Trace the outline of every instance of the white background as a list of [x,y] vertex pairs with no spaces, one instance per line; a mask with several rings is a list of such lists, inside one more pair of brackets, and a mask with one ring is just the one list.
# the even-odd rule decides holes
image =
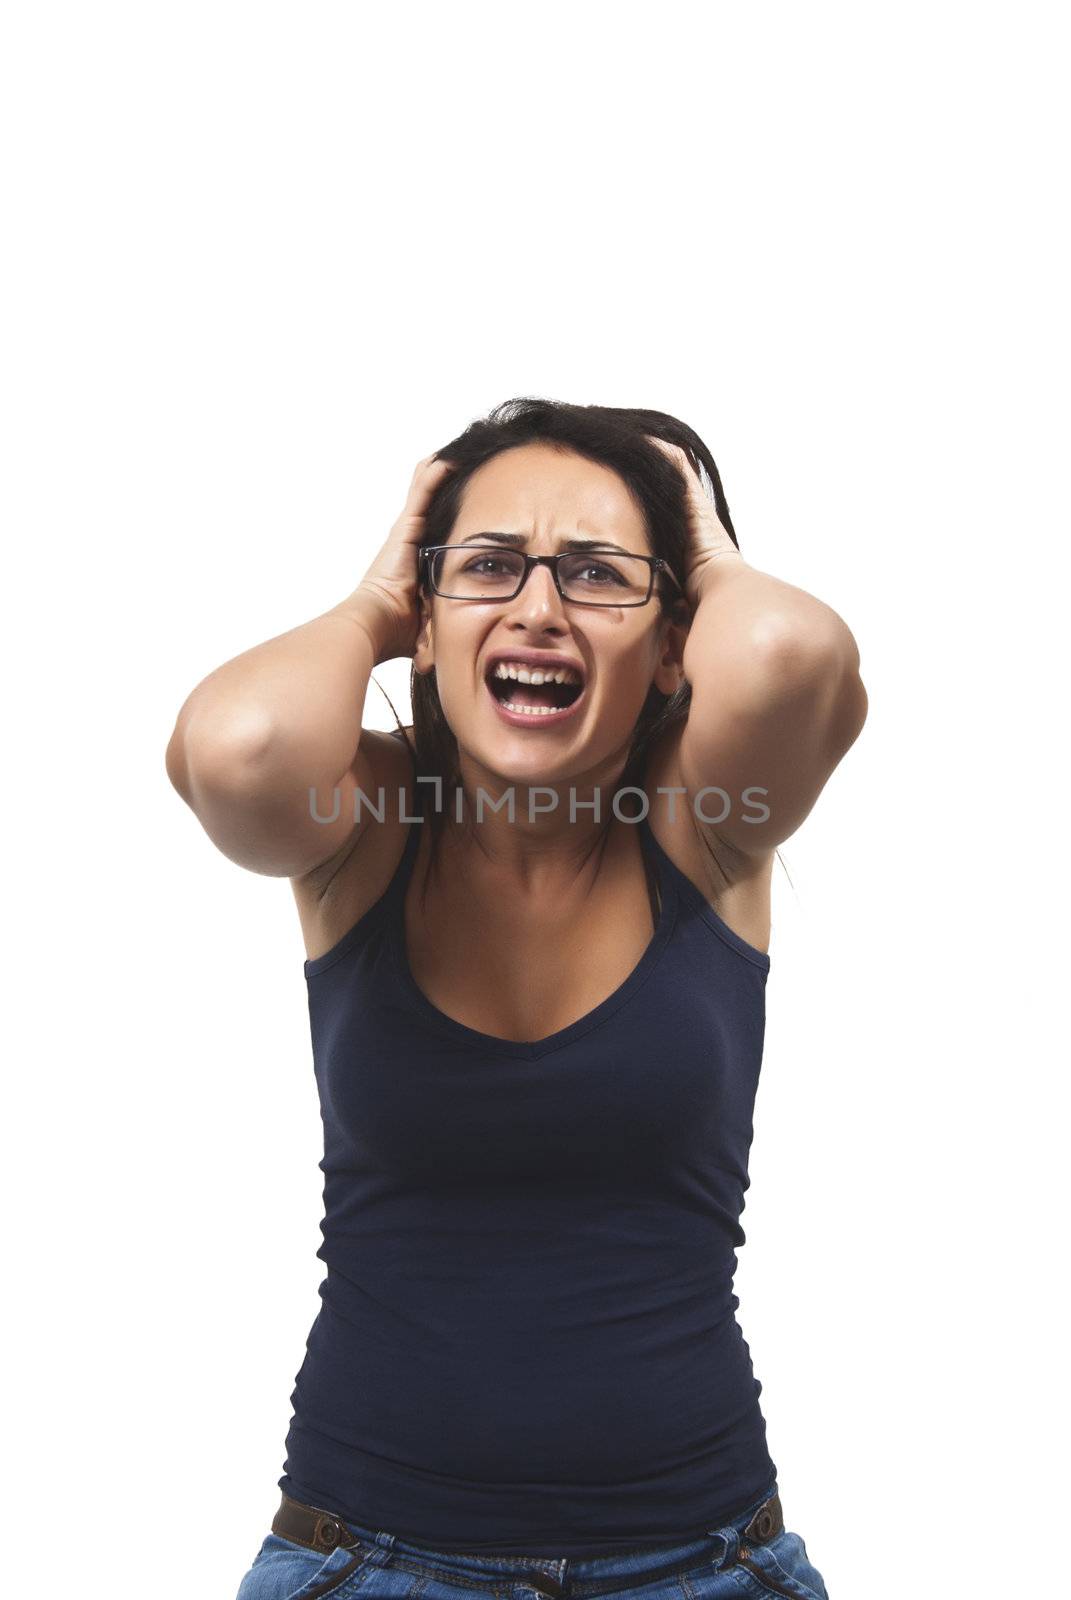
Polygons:
[[[373,6],[186,4],[27,5],[8,12],[2,45],[5,733],[8,873],[6,1048],[5,1574],[11,1587],[231,1600],[276,1508],[290,1393],[318,1303],[322,1152],[295,910],[287,882],[244,873],[215,850],[166,780],[163,754],[181,700],[214,665],[329,608],[354,588],[401,506],[414,464],[498,401],[521,394],[668,410],[697,428],[717,458],[745,556],[833,605],[858,639],[871,708],[865,730],[776,866],[768,1032],[737,1287],[787,1514],[837,1599],[1050,1592],[1066,1427],[1066,1328],[1056,1318],[1064,1265],[1067,847],[1064,806],[1068,387],[1067,70],[1055,5],[547,5]],[[405,663],[375,674],[405,713]],[[374,685],[366,721],[394,725]]]

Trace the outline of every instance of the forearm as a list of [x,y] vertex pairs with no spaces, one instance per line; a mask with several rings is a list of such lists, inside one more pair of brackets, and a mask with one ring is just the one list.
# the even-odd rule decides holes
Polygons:
[[169,770],[182,770],[187,783],[211,776],[228,781],[253,781],[265,789],[318,785],[330,789],[352,764],[361,734],[363,708],[371,672],[383,655],[383,620],[373,601],[360,587],[338,605],[310,621],[246,651],[214,670],[189,694],[178,715],[167,758]]
[[691,587],[693,617],[683,653],[683,666],[699,711],[709,694],[723,704],[727,693],[748,704],[754,694],[766,694],[773,683],[786,690],[817,677],[833,679],[859,666],[859,653],[850,629],[833,609],[806,591],[750,566],[738,552],[728,552],[708,561]]

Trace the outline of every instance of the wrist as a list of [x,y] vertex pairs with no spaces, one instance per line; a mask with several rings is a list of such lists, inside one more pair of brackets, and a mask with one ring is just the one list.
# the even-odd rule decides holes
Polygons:
[[356,626],[367,640],[373,657],[372,664],[375,667],[404,653],[398,641],[396,620],[387,599],[364,581],[346,599],[333,609],[335,613],[344,617]]
[[694,565],[687,574],[685,588],[687,596],[693,608],[697,608],[705,596],[722,583],[732,571],[747,567],[747,563],[739,550],[734,547],[727,547],[710,553]]

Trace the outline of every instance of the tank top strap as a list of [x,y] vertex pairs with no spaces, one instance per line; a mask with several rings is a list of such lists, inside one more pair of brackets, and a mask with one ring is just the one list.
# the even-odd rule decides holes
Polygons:
[[691,912],[695,913],[726,943],[763,971],[768,972],[772,961],[769,953],[760,950],[729,926],[713,907],[699,888],[676,864],[661,844],[650,825],[647,816],[641,820],[641,836],[658,861],[660,883],[670,886],[673,896]]
[[385,894],[384,899],[399,905],[404,903],[404,897],[414,866],[420,843],[422,829],[426,824],[423,818],[407,821],[405,844],[400,858]]
[[387,885],[378,898],[331,948],[319,956],[304,960],[305,977],[317,976],[360,947],[376,928],[382,927],[384,919],[396,914],[399,896],[403,896],[413,865],[420,842],[420,822],[412,822],[408,826],[405,844],[402,854]]
[[660,880],[664,876],[663,867],[663,862],[669,859],[665,854],[657,839],[651,826],[648,813],[640,818],[638,824],[641,846],[647,862],[658,871]]
[[[422,828],[426,825],[426,818],[422,816],[414,820],[411,816],[406,818],[406,836],[404,848],[384,897],[384,901],[394,901],[404,896],[412,872],[419,846]],[[415,775],[418,769],[414,752],[409,739],[401,729],[391,729],[390,735],[404,745],[409,754]],[[414,794],[413,807],[419,811],[419,796]]]
[[663,896],[671,895],[676,900],[683,900],[685,904],[692,905],[703,899],[698,889],[677,866],[661,844],[651,826],[648,813],[640,819],[639,824],[641,843],[647,860],[656,872]]
[[647,816],[643,815],[639,820],[639,836],[645,875],[654,923],[657,927],[668,897],[674,885],[665,872]]

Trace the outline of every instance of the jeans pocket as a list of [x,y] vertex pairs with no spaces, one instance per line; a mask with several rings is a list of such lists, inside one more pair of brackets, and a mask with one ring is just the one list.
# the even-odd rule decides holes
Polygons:
[[269,1532],[240,1586],[235,1600],[319,1600],[319,1596],[329,1596],[360,1566],[369,1553],[368,1548],[360,1543],[349,1548],[337,1547],[327,1555]]
[[761,1545],[747,1546],[747,1554],[737,1558],[756,1582],[756,1592],[785,1596],[793,1600],[830,1600],[821,1574],[809,1559],[804,1541],[799,1535],[785,1528],[773,1539]]

